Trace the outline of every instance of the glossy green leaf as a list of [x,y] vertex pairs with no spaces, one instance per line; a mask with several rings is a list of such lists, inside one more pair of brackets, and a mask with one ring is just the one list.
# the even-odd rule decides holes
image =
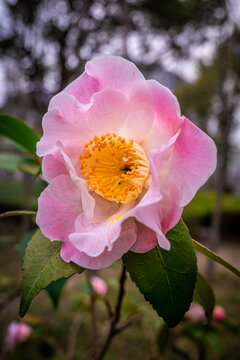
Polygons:
[[64,286],[67,280],[68,279],[62,278],[49,284],[46,288],[46,290],[52,301],[54,306],[55,307],[57,308],[63,286]]
[[28,243],[32,237],[34,235],[35,231],[30,231],[26,233],[21,237],[21,239],[19,245],[19,252],[22,263],[23,261],[26,249]]
[[47,287],[52,282],[63,278],[67,278],[77,273],[81,273],[84,269],[72,263],[65,263],[60,256],[60,252],[62,243],[58,241],[52,242],[43,235],[40,230],[37,230],[29,242],[28,242],[24,258],[23,269],[22,294],[20,304],[20,316],[24,316],[28,309],[33,298],[38,294],[40,290]]
[[195,250],[199,251],[201,253],[210,258],[214,261],[218,263],[223,266],[229,270],[233,273],[240,278],[240,270],[239,270],[225,260],[215,253],[203,245],[192,239]]
[[9,153],[0,153],[0,169],[6,170],[9,171],[16,171],[21,170],[32,173],[36,174],[39,168],[39,164],[33,159],[22,155]]
[[187,228],[181,219],[176,227],[167,233],[167,237],[171,243],[171,247],[170,251],[163,250],[158,246],[147,253],[140,254],[129,252],[122,258],[124,262],[132,280],[137,286],[147,301],[149,301],[158,314],[165,320],[169,327],[175,327],[188,309],[192,300],[197,274],[197,262],[191,238]]
[[31,154],[34,155],[36,154],[36,144],[39,140],[38,136],[32,128],[28,126],[25,122],[17,118],[10,116],[11,115],[0,114],[0,135],[5,136]]
[[[49,284],[46,288],[46,290],[51,299],[53,303],[54,307],[57,307],[63,286],[64,286],[67,280],[68,279],[62,278]],[[28,243],[32,237],[35,231],[30,231],[22,236],[19,246],[19,251],[22,262],[23,260],[26,249]]]
[[200,304],[204,309],[206,313],[208,320],[210,321],[212,317],[212,313],[215,305],[215,297],[212,289],[210,285],[204,277],[199,273],[197,275],[197,280],[194,292],[194,296],[193,297],[194,301]]

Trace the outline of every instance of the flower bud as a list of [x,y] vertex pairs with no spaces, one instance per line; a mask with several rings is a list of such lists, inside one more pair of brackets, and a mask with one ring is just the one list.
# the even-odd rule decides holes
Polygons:
[[99,277],[97,276],[93,276],[90,281],[94,291],[98,294],[101,295],[105,295],[107,292],[107,285],[105,281]]

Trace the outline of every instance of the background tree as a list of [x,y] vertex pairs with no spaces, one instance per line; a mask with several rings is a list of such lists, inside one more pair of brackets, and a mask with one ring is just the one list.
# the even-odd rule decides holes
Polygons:
[[[219,245],[221,221],[224,191],[231,190],[228,181],[228,173],[229,163],[233,155],[232,134],[239,124],[240,69],[239,58],[239,48],[240,32],[237,26],[230,36],[221,43],[219,45],[211,65],[201,65],[201,74],[195,83],[190,85],[188,84],[182,86],[178,89],[177,94],[183,107],[185,113],[189,114],[200,126],[203,130],[208,132],[214,137],[218,147],[218,165],[215,177],[216,199],[212,219],[212,225],[210,237],[211,248],[215,251]],[[213,271],[213,265],[209,263],[207,271],[208,277],[212,279]],[[214,125],[215,131],[211,131],[211,125]]]

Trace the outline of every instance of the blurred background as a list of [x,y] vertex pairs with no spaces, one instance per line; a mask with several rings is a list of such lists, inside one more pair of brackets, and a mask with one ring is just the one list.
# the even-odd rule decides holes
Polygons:
[[[178,98],[182,112],[215,140],[218,148],[218,167],[216,173],[186,208],[183,215],[193,237],[220,254],[234,265],[239,267],[240,209],[240,0],[42,0],[0,0],[0,113],[8,113],[25,121],[41,135],[41,120],[51,97],[82,73],[86,61],[99,54],[111,54],[123,56],[134,62],[148,79],[155,79],[171,89]],[[24,321],[32,327],[34,335],[5,356],[10,359],[31,359],[34,352],[34,359],[68,359],[89,358],[86,352],[91,343],[90,339],[89,298],[86,280],[75,275],[63,288],[57,313],[45,291],[41,292],[32,305]],[[216,300],[226,309],[227,319],[224,323],[214,324],[211,332],[199,329],[187,336],[184,325],[180,325],[172,336],[175,340],[176,347],[169,345],[164,359],[240,359],[239,330],[240,304],[239,281],[230,273],[199,256],[199,268],[212,284],[216,294]],[[30,218],[20,217],[0,220],[0,349],[3,348],[8,324],[18,316],[19,292],[22,247],[34,225]],[[1,137],[0,150],[0,212],[18,209],[36,209],[38,196],[46,184],[40,179],[34,179],[37,170],[28,161],[26,153],[24,163],[21,151]],[[124,314],[130,314],[139,308],[144,312],[142,320],[124,333],[114,342],[106,359],[160,359],[158,335],[161,325],[156,315],[144,301],[133,285],[128,284],[129,290],[125,301]],[[118,262],[109,269],[100,273],[108,284],[109,302],[115,296],[119,266]],[[74,346],[73,353],[69,332],[74,331],[76,321],[79,339]],[[103,330],[105,318],[103,300],[99,297],[100,319]],[[14,155],[15,163],[9,162],[8,152]],[[201,351],[199,343],[204,344],[206,352]]]

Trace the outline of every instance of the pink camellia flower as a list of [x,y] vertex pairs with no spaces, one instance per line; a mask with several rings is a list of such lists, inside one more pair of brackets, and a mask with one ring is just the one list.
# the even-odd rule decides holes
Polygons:
[[92,286],[94,291],[98,294],[101,295],[105,295],[107,292],[108,287],[107,286],[106,282],[104,280],[97,276],[92,276],[90,280]]
[[32,328],[26,324],[22,322],[12,321],[10,325],[8,326],[7,333],[5,340],[5,347],[6,351],[11,351],[16,347],[17,343],[22,342],[28,340],[32,333]]
[[225,309],[221,306],[220,305],[216,305],[214,308],[213,313],[213,319],[219,322],[220,322],[226,319],[226,313]]
[[185,317],[189,320],[194,323],[198,323],[202,322],[207,319],[206,318],[205,312],[203,308],[200,304],[192,302],[188,311],[185,315]]
[[194,196],[199,187],[203,185],[216,168],[216,147],[211,139],[185,117],[180,115],[180,109],[177,100],[170,90],[153,80],[146,80],[134,64],[120,57],[110,56],[103,56],[87,62],[84,73],[50,101],[48,111],[43,119],[44,134],[37,146],[37,154],[43,157],[43,174],[49,185],[40,196],[37,218],[37,223],[45,236],[52,240],[63,240],[61,255],[66,262],[72,261],[85,268],[98,269],[108,266],[129,250],[140,253],[149,251],[158,244],[165,249],[170,249],[170,244],[165,235],[180,219],[183,208]]

